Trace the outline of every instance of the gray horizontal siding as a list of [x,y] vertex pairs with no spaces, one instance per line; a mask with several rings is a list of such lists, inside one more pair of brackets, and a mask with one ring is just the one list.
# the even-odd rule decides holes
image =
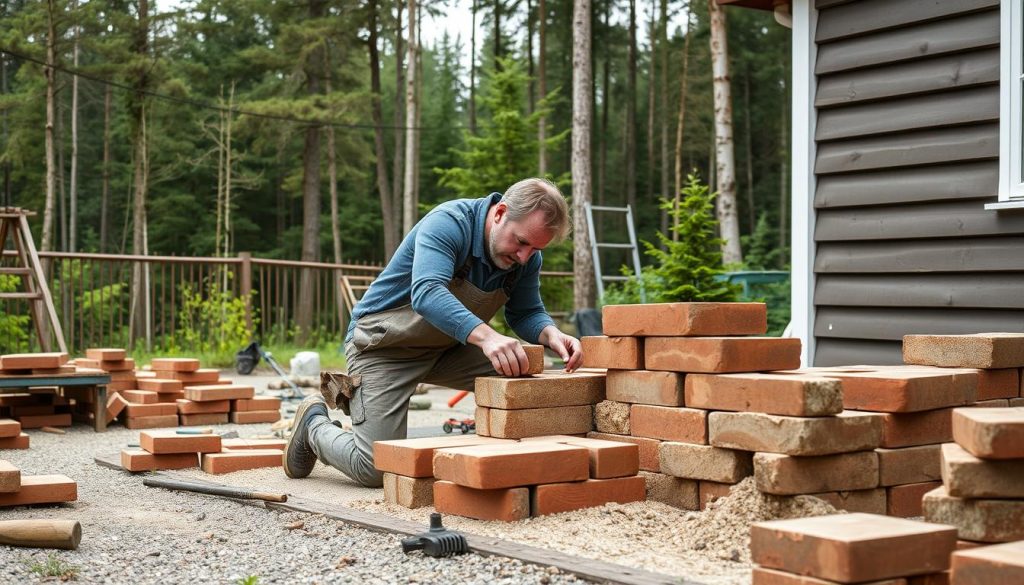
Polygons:
[[820,8],[817,27],[816,149],[814,334],[817,342],[815,364],[899,363],[901,337],[911,333],[962,333],[1024,330],[1024,213],[1000,213],[984,210],[984,203],[996,200],[998,178],[999,62],[999,0],[861,0]]
[[898,168],[884,171],[822,176],[819,180],[814,203],[817,208],[827,208],[946,201],[985,198],[995,198],[997,194],[998,162],[963,163],[924,167]]
[[929,92],[999,82],[999,48],[987,48],[969,53],[942,55],[928,60],[904,62],[868,70],[860,70],[826,76],[819,81],[815,101],[815,106],[824,107],[871,101],[889,97]]
[[943,307],[997,309],[1024,309],[1024,272],[990,274],[974,273],[899,274],[893,275],[830,274],[828,278],[822,278],[817,281],[814,299],[818,305],[847,306],[939,308]]
[[963,161],[998,158],[999,149],[999,124],[988,123],[970,126],[935,129],[903,133],[892,136],[876,136],[823,143],[819,147],[814,171],[820,175],[831,173],[849,173],[860,171]]
[[817,26],[815,39],[819,43],[886,30],[948,17],[999,6],[999,0],[861,0],[857,2],[834,7],[823,11],[823,16]]
[[870,365],[897,365],[902,363],[902,341],[873,341],[823,338],[818,341],[815,364],[819,366]]
[[[1024,237],[1001,237],[902,241],[898,247],[887,241],[875,242],[831,242],[818,244],[814,270],[819,274],[836,273],[840,274],[849,273],[871,274],[890,273],[962,272],[1001,272],[1024,271]],[[829,278],[819,278],[819,282],[829,282]],[[970,278],[966,274],[957,278]],[[1020,296],[1024,296],[1023,288]]]
[[815,73],[820,75],[916,59],[989,47],[999,47],[999,10],[991,10],[984,12],[971,14],[958,18],[933,22],[908,29],[898,29],[821,45],[818,52],[815,68]]

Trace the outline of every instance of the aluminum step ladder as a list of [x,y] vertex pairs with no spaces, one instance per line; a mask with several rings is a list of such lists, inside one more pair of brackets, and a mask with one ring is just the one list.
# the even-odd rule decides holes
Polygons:
[[[633,263],[633,271],[638,283],[641,301],[646,303],[646,297],[642,279],[640,279],[641,267],[638,247],[631,206],[620,207],[606,206],[594,206],[585,201],[585,209],[589,236],[594,266],[598,297],[599,301],[604,297],[604,281],[616,282],[621,281],[626,281],[630,278],[621,274],[611,275],[603,275],[599,253],[601,249],[622,249],[631,251]],[[594,219],[594,211],[606,213],[624,213],[628,232],[629,243],[610,243],[597,241]]]

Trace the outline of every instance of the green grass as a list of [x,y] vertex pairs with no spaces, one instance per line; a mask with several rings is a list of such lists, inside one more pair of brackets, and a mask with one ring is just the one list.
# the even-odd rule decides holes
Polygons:
[[[282,344],[266,346],[261,346],[265,351],[270,352],[275,360],[287,373],[290,368],[290,360],[300,351],[317,351],[320,355],[321,369],[339,369],[344,368],[346,363],[344,353],[340,350],[341,342],[335,343],[322,344],[318,347],[305,347],[292,344]],[[136,348],[131,355],[135,360],[138,367],[149,363],[153,358],[166,357],[189,357],[199,359],[203,367],[209,367],[233,369],[235,365],[235,352],[218,353],[210,352],[196,352],[185,349],[172,352],[164,349],[157,348],[150,353],[141,348]],[[256,371],[272,371],[266,361],[261,359]],[[236,351],[244,348],[239,346]]]
[[55,554],[51,552],[47,557],[45,561],[41,562],[30,559],[25,560],[24,562],[32,573],[36,574],[43,578],[54,577],[58,578],[63,581],[72,580],[76,578],[79,568],[64,561]]
[[259,579],[258,575],[250,575],[245,577],[239,578],[236,582],[237,585],[258,585]]

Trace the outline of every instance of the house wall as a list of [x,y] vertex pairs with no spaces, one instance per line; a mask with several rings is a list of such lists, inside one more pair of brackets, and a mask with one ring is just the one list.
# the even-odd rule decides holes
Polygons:
[[1024,332],[1024,213],[987,211],[983,205],[997,200],[999,137],[999,0],[814,0],[818,10],[816,32],[816,115],[814,167],[814,307],[815,365],[901,363],[901,337],[911,333]]

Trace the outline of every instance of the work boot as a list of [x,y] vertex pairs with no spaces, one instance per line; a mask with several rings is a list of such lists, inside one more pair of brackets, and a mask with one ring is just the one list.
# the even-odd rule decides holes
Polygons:
[[286,475],[290,478],[303,478],[308,476],[312,471],[317,461],[317,457],[310,445],[308,434],[309,426],[312,419],[319,415],[328,417],[328,411],[324,400],[321,396],[313,395],[304,399],[297,408],[292,425],[292,433],[285,446],[283,458],[283,465]]

